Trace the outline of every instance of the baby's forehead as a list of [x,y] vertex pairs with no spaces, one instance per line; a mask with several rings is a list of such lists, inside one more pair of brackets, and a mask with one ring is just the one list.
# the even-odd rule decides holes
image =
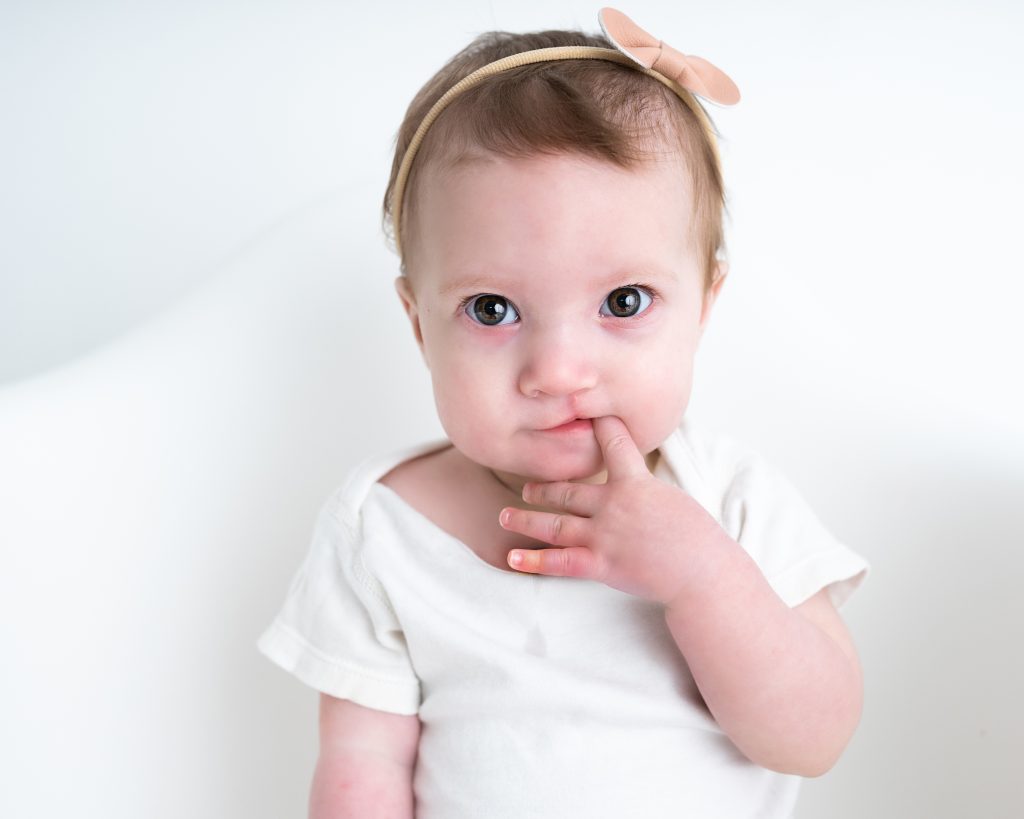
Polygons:
[[410,221],[409,241],[413,257],[426,253],[434,268],[469,273],[480,268],[524,276],[532,284],[534,270],[549,270],[570,260],[586,269],[611,274],[643,261],[642,267],[665,267],[658,259],[693,250],[696,239],[695,210],[689,173],[679,152],[667,152],[624,166],[580,153],[537,153],[521,156],[502,156],[480,151],[466,151],[458,157],[426,166]]
[[[692,205],[694,188],[688,162],[681,152],[669,150],[626,164],[620,164],[579,152],[537,153],[509,156],[499,155],[479,150],[470,150],[425,163],[413,197],[418,201],[411,211],[431,200],[479,194],[482,190],[493,189],[493,196],[542,193],[558,186],[576,186],[582,196],[600,196],[607,207],[614,208],[624,192],[641,185],[662,192],[672,191]],[[651,196],[650,207],[658,207],[658,196]],[[642,207],[649,203],[640,200],[632,205]]]
[[510,196],[516,190],[533,192],[537,189],[546,190],[556,186],[579,188],[581,192],[600,193],[604,202],[613,206],[627,192],[639,185],[677,192],[682,197],[692,192],[692,180],[685,157],[678,151],[668,150],[626,163],[618,163],[581,152],[550,152],[506,156],[475,150],[429,164],[425,169],[423,181],[426,187],[466,192],[491,184],[506,185]]

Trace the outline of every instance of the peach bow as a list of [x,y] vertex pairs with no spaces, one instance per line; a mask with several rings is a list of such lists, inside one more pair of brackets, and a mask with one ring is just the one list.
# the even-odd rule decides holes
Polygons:
[[622,12],[606,7],[599,12],[599,22],[604,33],[617,49],[644,67],[654,70],[700,96],[721,104],[730,105],[737,103],[741,97],[735,84],[725,73],[703,58],[691,55],[685,55],[643,30]]

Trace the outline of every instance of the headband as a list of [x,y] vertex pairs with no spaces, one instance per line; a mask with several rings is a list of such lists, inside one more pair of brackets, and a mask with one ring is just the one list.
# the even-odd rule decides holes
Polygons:
[[714,153],[716,164],[720,161],[714,128],[703,108],[693,95],[726,105],[736,104],[740,97],[737,86],[725,73],[703,58],[691,55],[685,55],[643,30],[624,14],[612,8],[602,8],[598,16],[602,31],[615,49],[575,46],[546,48],[523,52],[490,63],[464,77],[435,102],[418,127],[403,157],[396,179],[392,201],[393,230],[396,249],[401,254],[400,229],[404,191],[414,158],[430,126],[456,96],[491,76],[520,66],[541,62],[575,59],[598,59],[633,67],[659,81],[676,93],[697,117],[707,136]]

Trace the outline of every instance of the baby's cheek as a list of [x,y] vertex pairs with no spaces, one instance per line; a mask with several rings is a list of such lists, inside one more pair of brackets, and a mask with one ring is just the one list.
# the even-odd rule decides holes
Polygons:
[[649,451],[660,445],[682,421],[688,404],[691,390],[690,378],[687,374],[685,377],[656,379],[646,384],[635,392],[635,397],[630,407],[632,419],[624,419],[631,432],[638,447],[645,451]]
[[495,413],[491,406],[492,400],[486,385],[479,383],[479,379],[460,373],[437,373],[434,380],[434,397],[439,419],[446,433],[456,446],[464,451],[474,451],[494,436]]

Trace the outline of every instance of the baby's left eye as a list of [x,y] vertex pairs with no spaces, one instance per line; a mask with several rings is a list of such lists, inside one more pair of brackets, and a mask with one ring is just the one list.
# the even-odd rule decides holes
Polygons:
[[653,300],[649,292],[642,288],[631,286],[618,288],[610,293],[602,305],[601,314],[616,317],[630,317],[638,314],[647,309]]

